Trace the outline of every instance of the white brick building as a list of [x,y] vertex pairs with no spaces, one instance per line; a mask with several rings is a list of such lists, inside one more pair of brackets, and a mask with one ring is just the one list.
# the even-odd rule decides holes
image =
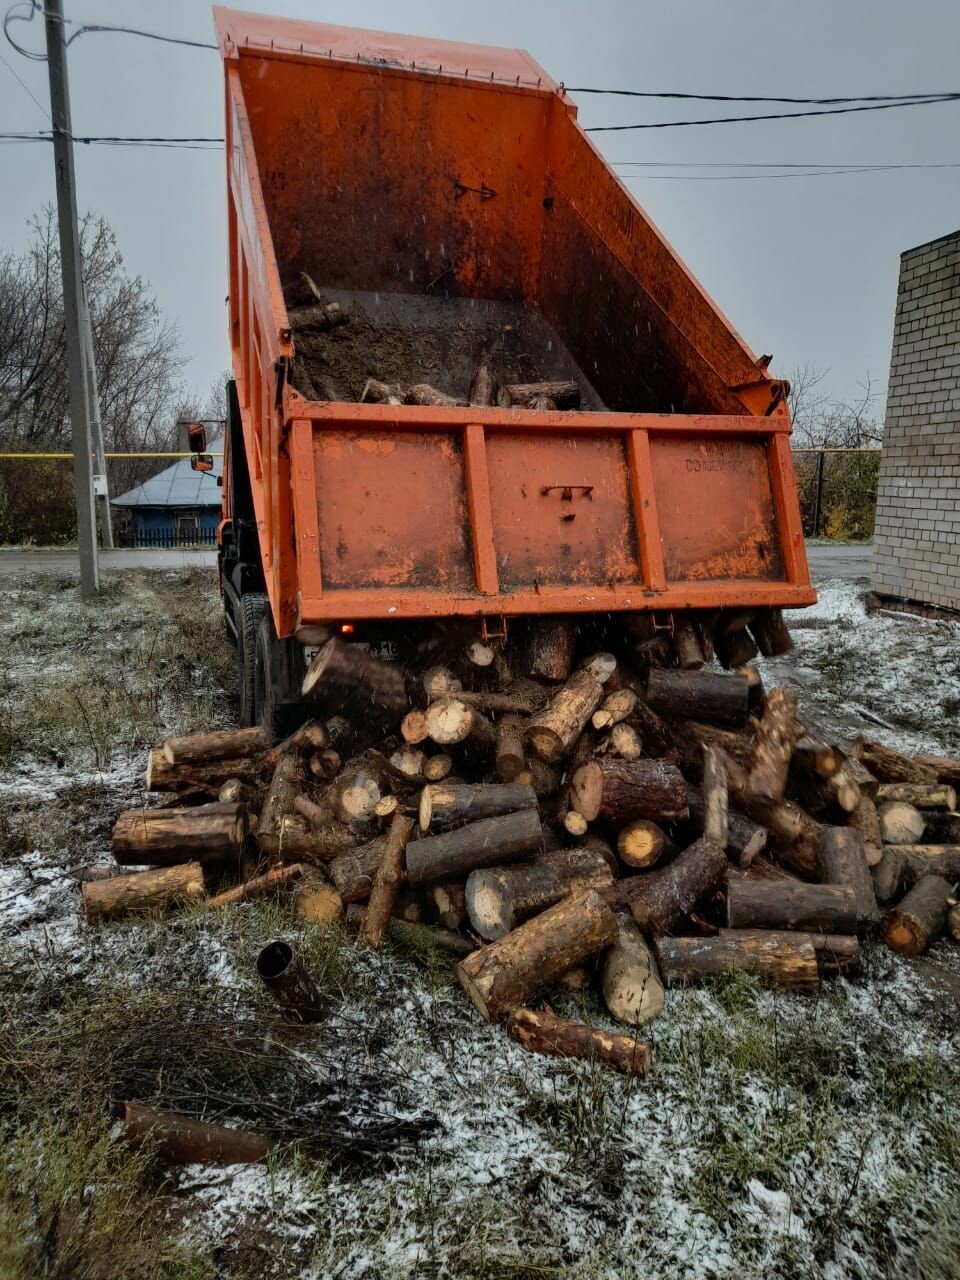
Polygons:
[[956,610],[960,609],[960,231],[907,251],[902,254],[878,492],[872,589],[879,595]]

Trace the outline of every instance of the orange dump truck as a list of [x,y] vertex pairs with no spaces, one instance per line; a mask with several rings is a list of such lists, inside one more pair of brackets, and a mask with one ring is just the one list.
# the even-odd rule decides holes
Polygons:
[[754,357],[591,144],[565,91],[524,52],[269,18],[217,7],[215,20],[225,73],[230,338],[234,376],[229,392],[220,565],[228,627],[238,640],[245,720],[296,718],[305,652],[336,628],[358,641],[387,646],[398,630],[453,619],[487,637],[502,637],[527,614],[649,614],[666,631],[679,611],[732,611],[812,603],[790,452],[786,388]]

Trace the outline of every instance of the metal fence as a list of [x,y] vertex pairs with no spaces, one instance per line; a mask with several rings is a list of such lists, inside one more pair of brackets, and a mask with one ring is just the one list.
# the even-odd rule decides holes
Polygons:
[[178,549],[203,549],[216,547],[216,529],[137,530],[122,524],[115,529],[115,543],[119,547]]

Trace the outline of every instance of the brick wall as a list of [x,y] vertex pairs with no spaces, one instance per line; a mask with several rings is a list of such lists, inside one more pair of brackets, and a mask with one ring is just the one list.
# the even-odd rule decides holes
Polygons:
[[872,588],[879,594],[960,610],[960,236],[958,232],[902,254],[878,492]]

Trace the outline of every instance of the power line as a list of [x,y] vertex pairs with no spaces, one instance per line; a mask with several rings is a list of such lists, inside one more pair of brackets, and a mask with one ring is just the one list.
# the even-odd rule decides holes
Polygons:
[[952,162],[937,163],[917,162],[905,163],[881,161],[872,163],[851,161],[845,162],[731,162],[701,161],[697,162],[642,161],[630,161],[614,160],[609,162],[616,167],[686,168],[814,169],[845,169],[861,167],[866,168],[916,169],[939,168],[952,168],[957,166]]
[[10,73],[48,120],[51,118],[49,112],[21,78],[13,67],[0,54],[0,61],[7,69]]
[[666,99],[732,102],[779,103],[802,105],[836,105],[848,103],[887,102],[911,102],[916,100],[949,98],[959,96],[958,91],[921,92],[905,94],[881,94],[827,97],[802,97],[714,94],[670,91],[645,91],[584,87],[571,87],[564,85],[564,92],[569,93],[623,96],[647,99]]
[[[658,173],[623,175],[629,180],[662,181],[763,181],[828,176],[834,176],[892,171],[905,166],[861,166],[846,168],[815,169],[776,173],[764,173],[697,175],[666,174]],[[960,168],[960,164],[955,165],[913,166],[920,168]]]
[[858,106],[846,106],[799,112],[771,113],[760,115],[705,118],[696,120],[664,121],[624,125],[593,126],[585,132],[607,132],[673,128],[712,125],[712,124],[766,121],[884,110],[921,105],[929,105],[960,99],[960,94],[947,94],[941,96],[901,101],[884,102]]
[[217,44],[164,35],[139,29],[117,26],[95,24],[81,25],[70,37],[66,42],[68,46],[81,36],[90,33],[109,33],[134,35],[162,42],[189,47],[219,51]]

